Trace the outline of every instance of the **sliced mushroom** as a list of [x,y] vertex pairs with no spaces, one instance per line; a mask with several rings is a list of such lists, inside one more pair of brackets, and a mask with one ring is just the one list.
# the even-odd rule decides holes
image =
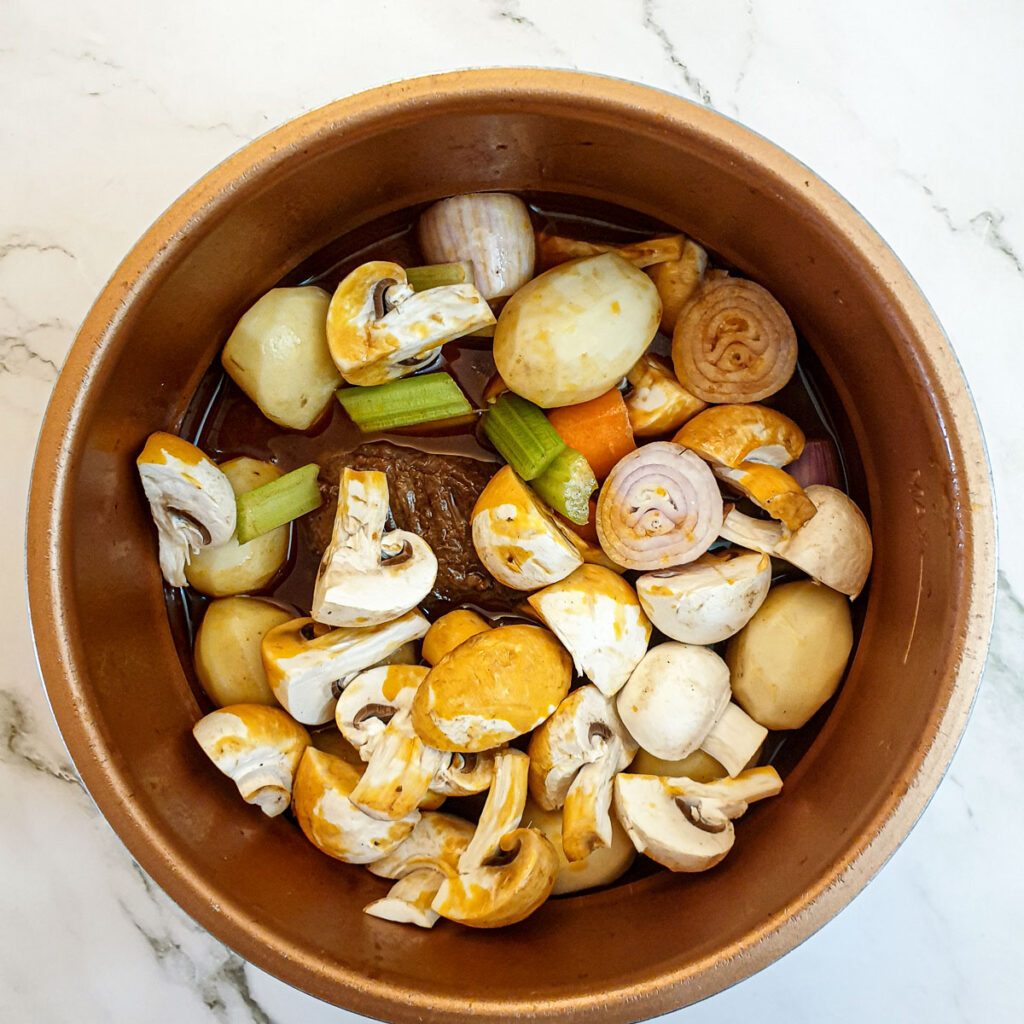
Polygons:
[[493,861],[463,874],[447,869],[446,877],[433,901],[432,908],[445,918],[468,926],[486,928],[500,927],[521,921],[535,911],[549,896],[558,872],[558,857],[552,845],[540,831],[521,827],[500,838],[498,853]]
[[653,624],[668,637],[681,642],[699,645],[713,644],[728,638],[743,628],[764,601],[771,583],[771,563],[767,555],[740,549],[731,549],[706,553],[688,565],[664,571],[643,574],[636,580],[636,592],[640,603]]
[[425,928],[431,928],[441,916],[430,907],[444,879],[444,875],[429,866],[414,870],[400,878],[391,888],[386,897],[373,901],[364,908],[365,914],[393,922],[413,924]]
[[400,709],[408,710],[418,687],[429,671],[425,666],[375,666],[352,677],[339,697],[335,709],[335,721],[341,734],[358,753],[362,761],[369,761],[388,724]]
[[509,466],[505,466],[489,481],[476,502],[471,516],[473,545],[480,560],[495,579],[516,590],[533,590],[561,580],[584,562],[567,532]]
[[797,530],[816,514],[816,508],[797,482],[782,469],[765,464],[753,462],[744,462],[735,468],[716,466],[713,470],[717,478],[780,521],[790,530]]
[[626,374],[631,389],[624,398],[633,434],[639,437],[655,437],[677,430],[689,419],[706,407],[706,403],[690,393],[680,384],[669,366],[657,356],[647,352]]
[[370,872],[382,878],[396,879],[421,866],[427,860],[444,862],[456,869],[459,858],[470,842],[475,832],[474,824],[456,816],[437,812],[423,812],[414,827],[405,840],[386,855],[368,865]]
[[366,864],[379,859],[394,850],[412,831],[420,816],[418,810],[397,821],[383,821],[367,815],[353,804],[349,798],[360,777],[358,770],[343,760],[308,746],[296,774],[292,805],[297,820],[304,834],[321,851],[336,859],[355,864]]
[[495,754],[493,780],[473,837],[458,860],[458,872],[465,874],[478,868],[496,855],[502,837],[516,829],[520,822],[527,797],[530,760],[527,754],[515,749],[502,749]]
[[872,556],[872,541],[869,527],[859,507],[840,490],[824,485],[810,485],[805,492],[816,508],[816,515],[795,531],[788,531],[782,524],[759,521],[731,509],[726,517],[721,530],[722,537],[742,546],[782,558],[808,574],[816,581],[853,598],[860,593],[870,571]]
[[336,626],[372,626],[392,620],[414,608],[432,589],[437,575],[437,559],[428,544],[415,534],[405,531],[383,533],[389,506],[387,475],[379,471],[358,472],[347,467],[342,470],[332,539],[324,554],[314,589],[312,616],[317,621]]
[[234,533],[236,518],[235,494],[228,479],[215,463],[196,447],[170,433],[156,432],[150,436],[136,461],[142,483],[158,533],[160,568],[170,586],[181,587],[186,585],[185,568],[192,554],[202,549],[226,543]]
[[783,783],[773,767],[750,769],[735,778],[711,783],[699,783],[683,778],[678,779],[620,773],[615,780],[615,805],[618,816],[638,851],[673,871],[692,872],[707,870],[721,861],[732,847],[736,835],[731,821],[745,813],[749,803],[779,793]]
[[610,697],[622,687],[646,652],[651,633],[651,625],[632,587],[611,569],[585,563],[564,579],[530,596],[528,601],[572,655],[576,671],[592,680],[601,692]]
[[339,693],[353,675],[378,662],[410,640],[420,639],[430,624],[419,611],[411,611],[400,617],[378,626],[363,628],[339,628],[322,632],[311,618],[294,619],[271,630],[264,636],[261,650],[268,681],[277,699],[295,719],[305,724],[320,725],[331,720]]
[[430,788],[432,792],[442,796],[467,796],[482,792],[491,786],[494,772],[494,752],[487,751],[478,753],[449,752],[444,763],[435,776]]
[[782,467],[798,458],[804,448],[805,438],[801,429],[794,421],[773,409],[755,403],[714,405],[690,419],[674,438],[676,442],[694,451],[708,461],[716,465],[736,468],[746,461]]
[[306,730],[279,709],[259,704],[237,704],[212,712],[200,720],[193,728],[193,734],[203,750],[218,768],[235,782],[242,797],[249,803],[259,806],[267,816],[274,817],[287,809],[291,798],[294,777],[304,751],[310,745],[310,737]]
[[495,319],[485,299],[472,284],[446,285],[415,293],[408,283],[406,272],[399,264],[385,261],[373,261],[356,268],[341,281],[330,302],[327,320],[327,335],[331,356],[346,382],[357,385],[374,385],[408,375],[425,364],[444,343],[494,323]]

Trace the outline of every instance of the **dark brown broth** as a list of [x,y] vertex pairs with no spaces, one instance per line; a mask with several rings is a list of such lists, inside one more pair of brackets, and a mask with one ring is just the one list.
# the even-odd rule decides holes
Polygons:
[[[422,428],[393,433],[361,434],[335,402],[308,432],[289,431],[270,422],[227,376],[216,358],[203,378],[183,420],[179,433],[219,462],[242,455],[274,462],[285,472],[322,459],[328,453],[345,453],[365,442],[382,439],[432,453],[455,454],[494,462],[495,453],[480,443],[474,426]],[[849,425],[830,383],[807,340],[801,337],[798,369],[786,387],[763,403],[786,414],[800,425],[808,439],[830,439],[836,447],[845,488],[862,508],[867,508],[864,479]],[[313,284],[332,292],[347,273],[369,260],[390,260],[410,267],[424,262],[416,243],[415,226],[423,205],[398,211],[351,231],[298,265],[279,282],[280,287]],[[543,193],[523,193],[537,228],[588,240],[622,243],[677,229],[622,207],[580,197]],[[443,347],[441,360],[418,372],[448,370],[478,408],[485,387],[495,370],[489,339],[464,338]],[[191,648],[208,599],[188,588],[180,590],[165,587],[168,611],[181,661],[202,708],[213,710],[194,672]],[[318,560],[308,546],[297,541],[293,527],[288,563],[262,594],[304,613],[308,612]],[[802,729],[769,734],[762,762],[773,764],[784,777],[809,747],[833,705],[834,697]],[[667,356],[672,340],[659,332],[651,348]],[[801,578],[804,574],[783,565],[772,582]],[[853,604],[855,637],[859,637],[865,600]],[[707,247],[711,265],[734,270]],[[648,867],[633,867],[623,881],[648,873]],[[652,642],[666,639],[656,634]]]

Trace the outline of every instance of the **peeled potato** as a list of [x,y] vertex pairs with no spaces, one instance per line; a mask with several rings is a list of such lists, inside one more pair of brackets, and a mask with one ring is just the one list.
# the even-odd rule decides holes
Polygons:
[[210,698],[220,707],[236,704],[261,704],[279,706],[266,678],[261,656],[261,639],[270,629],[294,617],[291,613],[267,601],[249,597],[226,597],[210,603],[197,633],[194,651],[194,662],[199,679]]
[[[241,545],[234,534],[224,545],[204,548],[192,556],[185,570],[187,582],[197,590],[214,597],[222,597],[261,589],[274,577],[287,558],[290,526],[284,525]],[[273,464],[241,456],[219,466],[228,479],[236,495],[250,491],[281,476],[281,471]]]
[[662,310],[657,288],[647,275],[613,252],[560,264],[521,287],[505,304],[495,329],[493,352],[497,371],[511,390],[545,408],[579,404],[605,393],[622,379],[647,348],[656,333]]
[[221,359],[226,371],[269,419],[283,427],[306,430],[323,412],[342,379],[330,356],[326,333],[326,320],[331,295],[315,285],[291,288],[276,288],[261,297],[241,318],[224,346]]
[[632,864],[636,851],[626,832],[613,813],[611,818],[612,828],[612,840],[610,846],[596,849],[583,859],[569,862],[565,856],[562,845],[562,829],[563,811],[559,809],[549,811],[542,808],[529,796],[521,821],[523,827],[537,828],[546,836],[554,848],[558,858],[558,872],[551,895],[564,894],[610,884],[622,875]]
[[854,641],[848,598],[829,588],[808,580],[775,586],[747,626],[730,640],[724,657],[730,669],[734,700],[757,722],[768,729],[793,729],[802,726],[832,696],[840,682]]

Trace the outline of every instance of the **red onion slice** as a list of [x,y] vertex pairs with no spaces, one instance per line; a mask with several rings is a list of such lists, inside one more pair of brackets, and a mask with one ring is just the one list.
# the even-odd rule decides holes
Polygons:
[[719,534],[723,520],[723,502],[713,473],[697,455],[672,442],[655,442],[644,446],[626,456],[616,464],[601,490],[597,505],[596,527],[602,550],[617,563],[631,569],[662,569],[691,562],[707,550]]

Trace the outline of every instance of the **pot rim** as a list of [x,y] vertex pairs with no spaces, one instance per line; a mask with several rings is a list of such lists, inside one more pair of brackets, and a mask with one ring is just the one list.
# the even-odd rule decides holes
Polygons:
[[861,890],[906,837],[938,787],[963,732],[981,678],[994,612],[996,561],[994,502],[983,436],[960,366],[928,302],[892,250],[847,201],[795,158],[738,122],[674,95],[620,79],[569,71],[488,67],[393,82],[329,104],[270,131],[223,161],[169,207],[128,253],[100,294],[74,341],[47,408],[32,473],[27,534],[27,567],[31,624],[38,662],[53,714],[89,793],[136,860],[193,919],[251,962],[293,985],[362,1013],[391,1013],[393,1020],[468,1014],[483,1020],[512,1020],[516,1007],[506,1002],[443,1000],[340,970],[330,977],[300,949],[283,950],[266,928],[243,908],[204,897],[202,878],[178,859],[132,802],[118,763],[96,723],[78,714],[86,690],[77,676],[70,636],[75,618],[62,592],[68,558],[60,523],[73,463],[75,430],[86,390],[101,376],[109,343],[136,298],[157,275],[168,252],[188,245],[187,236],[197,222],[218,218],[229,210],[236,194],[317,140],[343,132],[354,138],[395,117],[425,115],[434,106],[463,102],[529,106],[573,98],[574,112],[611,112],[658,133],[681,129],[758,166],[781,183],[807,180],[800,198],[850,240],[917,334],[919,355],[942,386],[961,447],[972,537],[965,629],[951,697],[908,765],[909,785],[883,805],[848,857],[838,859],[797,904],[728,947],[682,969],[662,971],[640,986],[593,995],[529,1002],[531,1016],[546,1020],[582,1012],[608,1019],[633,1020],[680,1006],[686,987],[695,1002],[764,968],[819,929]]

